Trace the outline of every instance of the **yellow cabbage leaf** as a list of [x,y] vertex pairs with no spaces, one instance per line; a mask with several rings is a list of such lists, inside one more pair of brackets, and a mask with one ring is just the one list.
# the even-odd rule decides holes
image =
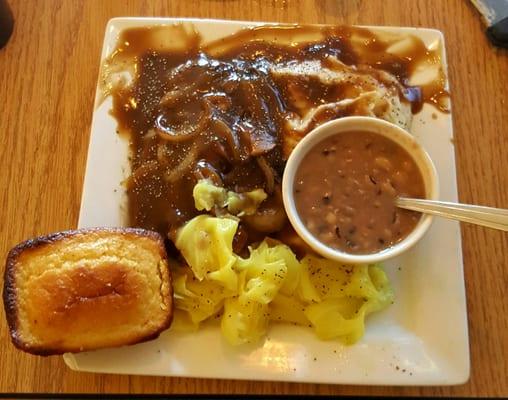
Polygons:
[[283,284],[287,274],[287,267],[284,258],[280,255],[286,251],[284,245],[269,246],[265,240],[256,249],[250,248],[250,256],[246,259],[238,258],[235,268],[240,271],[245,271],[245,287],[241,289],[244,291],[244,296],[250,300],[259,302],[263,304],[268,304],[275,296]]
[[215,206],[222,208],[226,207],[227,203],[227,189],[214,185],[210,180],[206,179],[202,179],[194,186],[193,191],[193,196],[195,204],[195,208],[199,211],[205,210],[208,211],[212,210]]
[[295,297],[289,296],[279,293],[270,304],[270,319],[279,322],[286,322],[299,325],[308,326],[310,323],[305,314],[306,305]]
[[232,241],[238,226],[238,221],[228,218],[219,218],[206,215],[199,215],[188,222],[178,231],[175,244],[192,270],[196,278],[201,281],[206,277],[211,280],[219,282],[226,288],[233,291],[237,289],[237,275],[231,268],[237,260],[232,250]]
[[261,245],[261,251],[265,251],[265,247],[268,253],[267,257],[269,257],[273,260],[277,260],[280,259],[284,261],[287,271],[286,276],[280,289],[280,292],[291,296],[297,288],[300,282],[300,264],[290,247],[278,241],[269,238],[265,238]]
[[238,345],[248,343],[254,343],[263,337],[266,333],[269,321],[268,316],[268,305],[259,303],[255,301],[250,301],[243,297],[225,299],[224,310],[221,322],[221,329],[224,336],[229,343],[233,345]]
[[225,300],[223,313],[221,321],[221,329],[224,336],[229,343],[233,345],[237,345],[256,342],[266,334],[269,320],[268,305],[251,299],[245,291],[247,271],[242,271],[239,275],[240,288],[238,296],[232,297]]
[[230,191],[228,192],[227,203],[227,208],[229,212],[233,214],[238,216],[249,215],[253,215],[257,210],[259,206],[267,197],[266,192],[262,189],[257,189],[248,192],[238,193]]
[[359,340],[364,334],[364,329],[365,307],[356,299],[350,299],[344,298],[342,299],[327,299],[319,303],[309,305],[306,309],[305,314],[313,326],[318,337],[324,340],[335,339],[339,339],[345,344],[352,344]]
[[171,325],[170,330],[178,332],[196,332],[199,328],[199,323],[194,323],[190,314],[186,311],[175,308],[173,312],[173,316]]
[[196,209],[200,211],[204,210],[209,211],[215,208],[227,208],[228,212],[236,216],[250,215],[254,214],[257,210],[259,206],[267,197],[266,192],[262,189],[256,189],[252,191],[241,193],[237,193],[233,191],[229,191],[222,187],[217,186],[208,179],[202,179],[194,186],[193,195]]
[[296,295],[300,300],[308,303],[313,302],[319,302],[321,299],[318,291],[311,280],[310,277],[309,265],[305,260],[309,257],[306,257],[300,262],[299,281],[297,288]]
[[[188,268],[183,267],[175,268],[172,270],[175,308],[186,313],[192,324],[197,326],[199,323],[216,314],[221,310],[225,299],[232,293],[218,283],[213,281],[207,280],[200,281],[196,279]],[[182,324],[188,321],[183,321],[183,316],[180,314]]]
[[342,265],[332,261],[313,256],[307,256],[300,262],[307,267],[311,284],[317,290],[322,301],[311,303],[305,310],[305,315],[310,321],[319,337],[323,339],[332,339],[337,338],[346,344],[352,344],[359,340],[364,334],[365,319],[369,313],[383,309],[393,301],[393,293],[386,276],[382,269],[376,265]]
[[239,289],[238,296],[226,299],[221,325],[223,333],[227,340],[234,345],[245,343],[252,343],[260,339],[266,332],[270,315],[269,306],[281,289],[288,276],[288,268],[285,261],[292,266],[292,280],[297,280],[298,261],[287,246],[280,244],[276,244],[271,247],[265,239],[257,248],[249,248],[250,254],[247,259],[238,258],[234,268],[239,274]]

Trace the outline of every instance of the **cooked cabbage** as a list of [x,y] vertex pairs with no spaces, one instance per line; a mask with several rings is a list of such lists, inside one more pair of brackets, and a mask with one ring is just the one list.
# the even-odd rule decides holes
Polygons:
[[250,257],[247,259],[238,258],[235,267],[238,271],[245,271],[245,279],[244,296],[249,299],[264,304],[270,303],[278,292],[286,279],[287,271],[286,261],[280,255],[285,250],[283,245],[278,245],[274,247],[269,247],[265,240],[255,249],[250,248]]
[[208,211],[212,210],[216,206],[222,208],[226,207],[227,203],[227,191],[225,188],[214,185],[211,181],[206,179],[201,179],[194,187],[193,192],[193,196],[195,204],[195,208],[199,211],[203,211],[204,210]]
[[305,314],[306,304],[301,301],[297,298],[292,296],[287,296],[281,293],[279,293],[270,304],[270,319],[276,321],[283,322],[287,322],[299,325],[308,326],[310,322]]
[[266,333],[269,321],[268,316],[268,305],[253,301],[249,301],[244,295],[239,297],[227,299],[224,306],[224,310],[221,322],[221,329],[224,336],[229,343],[233,345],[238,345],[248,343],[254,343],[263,337]]
[[222,331],[225,337],[231,344],[235,345],[254,342],[260,339],[266,332],[269,320],[269,305],[280,290],[286,278],[288,269],[285,260],[281,255],[289,250],[286,246],[280,244],[271,247],[264,240],[256,249],[250,248],[250,255],[246,260],[238,257],[234,268],[239,274],[239,290],[237,296],[226,300],[221,325]]
[[232,293],[216,282],[211,280],[206,280],[200,281],[194,276],[189,268],[174,268],[172,272],[174,293],[175,308],[186,313],[189,320],[193,326],[197,326],[201,322],[212,316],[217,314],[223,307],[224,299]]
[[221,317],[221,330],[227,341],[233,345],[256,342],[266,334],[270,320],[313,327],[318,337],[325,340],[337,339],[346,344],[354,344],[364,335],[365,319],[370,313],[381,310],[393,302],[393,293],[386,275],[379,265],[344,265],[309,254],[299,262],[289,247],[268,237],[256,247],[249,247],[249,258],[243,258],[233,253],[232,243],[238,224],[234,219],[201,215],[188,222],[177,234],[176,244],[190,267],[175,267],[173,272],[176,314],[174,329],[196,329],[204,320]]
[[232,269],[233,265],[236,261],[236,256],[233,254],[232,247],[233,238],[237,229],[238,221],[228,218],[222,218],[212,217],[208,215],[200,215],[190,220],[178,231],[175,245],[181,253],[192,270],[196,278],[202,282],[205,277],[218,282],[226,288],[233,291],[237,290],[237,275]]
[[252,191],[241,193],[237,193],[215,185],[209,179],[202,179],[194,186],[193,195],[196,209],[200,211],[204,210],[209,211],[215,208],[226,208],[230,214],[238,216],[251,215],[255,213],[260,205],[267,197],[266,192],[262,189],[256,189]]
[[255,214],[260,205],[267,197],[266,192],[262,189],[255,189],[255,190],[243,193],[239,193],[228,191],[227,204],[227,208],[230,213],[234,215],[240,216],[247,215],[251,215]]
[[179,332],[191,332],[199,330],[199,324],[192,322],[190,313],[189,313],[178,308],[175,308],[173,314],[173,318],[171,326],[171,330]]
[[364,331],[365,317],[372,312],[383,309],[393,301],[393,292],[384,273],[380,267],[375,265],[360,265],[354,266],[338,264],[332,261],[312,256],[306,256],[300,263],[308,268],[311,283],[319,293],[321,301],[309,305],[305,310],[305,315],[310,321],[319,337],[323,339],[339,339],[346,344],[352,344],[358,341],[363,335]]

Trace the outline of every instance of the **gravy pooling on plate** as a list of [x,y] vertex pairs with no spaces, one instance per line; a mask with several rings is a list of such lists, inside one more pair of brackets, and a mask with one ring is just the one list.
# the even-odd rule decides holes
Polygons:
[[396,207],[395,203],[396,197],[424,198],[425,188],[422,175],[409,153],[395,142],[381,135],[364,131],[351,131],[330,136],[313,147],[304,157],[295,175],[294,194],[296,209],[304,224],[313,235],[326,245],[353,254],[370,254],[389,247],[404,239],[414,228],[420,219],[422,214]]
[[[291,245],[292,234],[282,203],[280,186],[285,160],[297,142],[318,124],[347,115],[366,115],[386,119],[408,130],[412,117],[427,101],[446,113],[447,95],[438,49],[429,51],[420,39],[412,36],[379,36],[365,29],[348,27],[290,26],[263,26],[245,30],[211,43],[205,43],[190,24],[128,29],[122,32],[117,47],[105,62],[101,72],[101,84],[104,96],[111,95],[113,99],[112,115],[117,119],[120,133],[128,135],[131,146],[131,175],[127,182],[129,225],[155,230],[165,235],[174,231],[197,214],[192,195],[193,188],[200,179],[206,178],[218,185],[239,193],[263,187],[268,196],[255,215],[243,216],[234,242],[237,251],[269,234]],[[410,87],[410,77],[419,67],[436,68],[435,79],[420,87]],[[389,50],[403,39],[405,44],[396,55]]]

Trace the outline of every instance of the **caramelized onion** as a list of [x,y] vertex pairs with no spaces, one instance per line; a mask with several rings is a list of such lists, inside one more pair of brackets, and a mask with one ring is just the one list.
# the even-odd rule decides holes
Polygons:
[[[184,85],[182,89],[173,89],[163,95],[159,102],[160,105],[168,107],[172,107],[179,102],[192,96],[198,87],[209,85],[212,77],[206,70],[206,64],[202,65],[199,65],[199,61],[192,61],[176,68],[170,76],[166,83],[168,87],[174,87],[178,88],[184,81]],[[193,75],[191,80],[188,75]]]
[[219,173],[210,163],[205,160],[200,160],[196,163],[196,167],[194,171],[194,175],[197,181],[204,179],[208,179],[212,181],[215,185],[219,186],[223,186],[222,178]]
[[166,166],[170,163],[172,154],[173,154],[173,149],[165,144],[166,143],[159,143],[157,146],[157,152],[156,150],[157,159],[161,166]]
[[211,123],[214,129],[214,132],[225,140],[232,156],[233,160],[237,162],[240,161],[240,144],[238,138],[231,128],[222,120],[218,118],[214,118]]
[[172,170],[167,172],[164,176],[164,180],[169,183],[174,183],[181,179],[185,173],[191,169],[193,164],[198,156],[198,149],[196,145],[193,145],[190,150],[186,155],[184,159]]
[[155,121],[155,128],[159,137],[163,140],[171,142],[179,142],[186,141],[193,138],[205,129],[207,126],[211,116],[211,109],[209,104],[207,101],[203,101],[203,110],[198,120],[195,124],[192,124],[186,128],[181,130],[173,130],[169,128],[162,125],[161,122],[162,115],[158,116]]
[[130,188],[137,183],[134,182],[140,179],[157,170],[158,168],[158,162],[155,160],[150,160],[145,162],[140,166],[132,172],[125,182],[127,189],[132,189]]
[[272,194],[274,190],[275,182],[274,171],[263,156],[260,156],[256,158],[256,160],[265,177],[266,187],[266,191],[268,194]]
[[211,93],[205,94],[203,97],[211,104],[218,109],[225,111],[229,109],[232,105],[231,99],[226,93],[220,92],[213,92]]
[[242,223],[240,223],[233,239],[233,251],[237,254],[241,254],[242,252],[245,248],[247,244],[248,240],[248,234],[245,228]]

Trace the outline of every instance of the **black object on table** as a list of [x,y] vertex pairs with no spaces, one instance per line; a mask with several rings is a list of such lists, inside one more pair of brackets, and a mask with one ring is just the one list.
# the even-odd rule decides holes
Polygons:
[[487,27],[486,34],[493,45],[500,47],[508,48],[508,0],[470,0],[480,13],[483,21]]
[[501,47],[508,48],[508,16],[500,21],[491,26],[487,28],[487,35],[494,45]]
[[6,0],[0,0],[0,49],[2,49],[7,43],[12,33],[14,25],[14,20],[12,12]]

